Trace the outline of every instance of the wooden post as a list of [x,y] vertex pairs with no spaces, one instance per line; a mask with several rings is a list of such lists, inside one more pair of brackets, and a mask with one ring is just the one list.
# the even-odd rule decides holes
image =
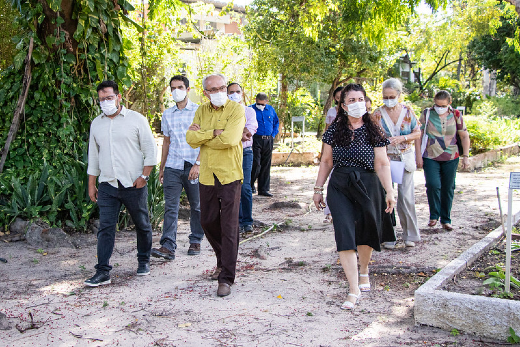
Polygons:
[[22,88],[20,94],[14,113],[13,118],[7,138],[4,148],[2,151],[2,156],[0,162],[0,173],[4,172],[3,171],[4,167],[9,150],[11,144],[18,130],[20,122],[20,117],[24,109],[25,104],[27,97],[32,77],[31,64],[32,54],[34,43],[33,37],[31,37],[30,40],[28,52],[25,61],[25,70],[23,78]]

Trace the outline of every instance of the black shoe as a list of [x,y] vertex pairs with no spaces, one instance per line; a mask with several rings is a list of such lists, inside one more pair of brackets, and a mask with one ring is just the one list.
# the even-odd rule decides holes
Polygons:
[[141,263],[138,265],[137,274],[138,276],[142,276],[149,275],[150,273],[150,267],[149,263]]
[[108,272],[106,272],[98,271],[94,276],[89,279],[87,279],[84,283],[86,286],[93,287],[110,284],[111,282],[110,276]]
[[259,192],[258,195],[269,197],[272,197],[273,195],[271,193],[267,192]]
[[253,185],[252,190],[252,194],[255,194],[256,193],[256,189]]
[[174,260],[175,258],[175,252],[171,252],[171,251],[164,247],[162,247],[158,249],[154,248],[151,251],[151,255],[154,257],[167,259],[165,260]]
[[253,231],[253,229],[252,225],[247,225],[243,227],[243,231],[244,233],[248,233]]
[[199,255],[201,251],[200,244],[201,243],[191,243],[188,250],[188,255]]

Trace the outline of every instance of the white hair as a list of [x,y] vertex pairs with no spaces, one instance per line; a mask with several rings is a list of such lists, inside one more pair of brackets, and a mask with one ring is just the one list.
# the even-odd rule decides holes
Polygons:
[[400,80],[395,78],[391,78],[387,80],[385,80],[382,84],[382,88],[383,90],[387,88],[393,89],[394,90],[398,92],[398,94],[402,94],[403,88],[402,84]]
[[227,85],[227,81],[225,76],[224,75],[219,73],[214,73],[216,74],[211,74],[204,77],[202,81],[203,90],[204,89],[206,89],[206,85],[207,79],[211,78],[216,76],[222,78],[223,82],[224,80],[224,85]]

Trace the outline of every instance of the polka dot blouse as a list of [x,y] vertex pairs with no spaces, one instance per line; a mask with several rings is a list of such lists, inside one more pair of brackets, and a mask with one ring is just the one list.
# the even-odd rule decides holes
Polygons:
[[[333,145],[333,137],[338,123],[333,123],[323,135],[322,140],[325,143],[331,145],[333,157],[333,164],[334,168],[341,167],[357,167],[369,170],[374,171],[374,146],[371,145],[369,141],[366,127],[364,124],[360,127],[354,130],[354,138],[349,147],[343,146]],[[377,143],[375,147],[384,147],[388,145],[389,141],[385,139]]]

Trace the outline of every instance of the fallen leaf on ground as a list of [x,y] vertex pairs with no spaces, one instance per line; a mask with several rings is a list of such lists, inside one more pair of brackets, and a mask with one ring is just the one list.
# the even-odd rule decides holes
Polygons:
[[182,328],[191,326],[191,323],[182,323],[178,324],[178,327]]

